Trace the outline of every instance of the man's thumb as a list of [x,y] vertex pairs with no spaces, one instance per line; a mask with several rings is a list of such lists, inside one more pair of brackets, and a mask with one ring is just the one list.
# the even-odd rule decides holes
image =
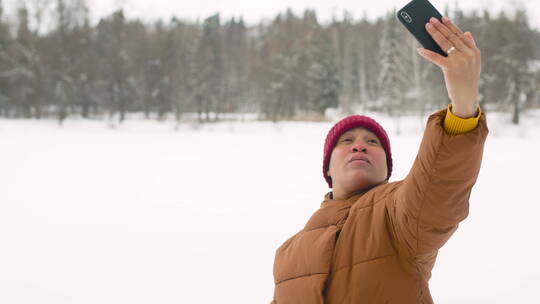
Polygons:
[[427,60],[435,64],[440,67],[442,67],[442,62],[441,58],[444,58],[438,54],[426,49],[422,48],[418,48],[417,50],[419,54]]

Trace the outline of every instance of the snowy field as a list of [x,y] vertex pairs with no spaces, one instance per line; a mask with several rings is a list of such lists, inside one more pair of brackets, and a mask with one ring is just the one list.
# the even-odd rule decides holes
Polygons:
[[[118,128],[110,129],[104,121],[67,120],[62,128],[54,121],[0,120],[0,303],[78,304],[159,303],[233,303],[242,304],[269,303],[273,293],[273,260],[276,249],[289,237],[302,228],[313,212],[319,208],[325,193],[329,191],[322,176],[322,151],[325,134],[333,123],[305,123],[227,122],[205,125],[198,129],[186,124],[175,130],[173,122],[157,123],[131,119]],[[540,200],[538,194],[540,167],[540,116],[539,112],[526,115],[521,126],[509,125],[510,114],[487,113],[489,133],[479,179],[472,193],[470,214],[440,253],[430,283],[435,303],[540,303]],[[373,114],[389,133],[394,157],[393,182],[406,177],[416,155],[428,114],[423,117],[401,118],[401,134],[396,133],[396,121]]]

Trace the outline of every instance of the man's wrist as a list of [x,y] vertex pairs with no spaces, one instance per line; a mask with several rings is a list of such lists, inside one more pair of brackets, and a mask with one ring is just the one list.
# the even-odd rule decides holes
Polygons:
[[468,118],[475,117],[478,115],[478,104],[476,103],[472,104],[474,105],[465,106],[457,105],[453,103],[452,104],[451,111],[454,115],[464,119]]

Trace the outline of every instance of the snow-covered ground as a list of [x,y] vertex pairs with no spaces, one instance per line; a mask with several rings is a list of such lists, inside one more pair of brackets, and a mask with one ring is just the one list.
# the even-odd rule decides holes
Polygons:
[[[196,129],[184,124],[175,132],[174,124],[132,120],[115,129],[108,128],[105,122],[69,120],[61,127],[54,121],[0,121],[0,303],[75,303],[79,304],[112,303],[270,303],[273,291],[272,267],[275,251],[283,241],[299,230],[319,207],[328,189],[322,176],[322,148],[325,135],[332,123],[306,123],[226,122],[206,125]],[[487,113],[489,133],[480,175],[472,194],[470,214],[440,253],[431,280],[431,291],[436,303],[534,303],[540,298],[540,200],[538,194],[538,175],[540,171],[540,116],[539,112],[527,114],[521,126],[509,125],[510,114]],[[396,133],[396,121],[377,115],[372,115],[389,131],[395,163],[391,182],[405,178],[416,155],[428,114],[424,117],[409,117],[400,119],[401,134]]]

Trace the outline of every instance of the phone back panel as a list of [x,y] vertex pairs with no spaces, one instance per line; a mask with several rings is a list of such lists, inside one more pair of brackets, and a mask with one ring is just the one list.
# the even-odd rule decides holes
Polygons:
[[414,0],[410,2],[396,13],[396,17],[418,41],[425,48],[438,53],[445,57],[447,56],[446,52],[442,50],[427,31],[425,25],[431,17],[435,17],[440,21],[442,20],[442,16],[434,6],[427,0]]

